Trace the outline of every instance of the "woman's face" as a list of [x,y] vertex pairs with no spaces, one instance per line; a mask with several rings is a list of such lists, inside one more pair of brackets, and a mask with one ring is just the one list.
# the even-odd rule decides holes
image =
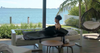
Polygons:
[[55,21],[57,24],[58,21],[55,17]]

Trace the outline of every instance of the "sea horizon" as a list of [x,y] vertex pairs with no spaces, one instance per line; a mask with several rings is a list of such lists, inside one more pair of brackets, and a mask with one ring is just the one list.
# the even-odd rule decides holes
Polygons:
[[[10,17],[12,17],[12,23],[14,24],[27,23],[27,19],[29,16],[29,22],[32,23],[37,23],[41,22],[42,24],[42,18],[43,18],[42,14],[43,12],[41,11],[44,11],[40,8],[0,8],[0,24],[9,24],[10,22]],[[54,19],[56,15],[59,10],[60,9],[52,8],[47,8],[46,13],[46,24],[55,24]],[[60,22],[62,25],[64,21],[63,22],[63,18],[64,14],[68,14],[68,11],[65,12],[60,14],[62,16],[62,20]]]
[[[42,8],[16,8],[6,7],[2,7],[1,5],[1,8],[10,9],[44,9]],[[60,9],[58,8],[45,8],[48,9]]]

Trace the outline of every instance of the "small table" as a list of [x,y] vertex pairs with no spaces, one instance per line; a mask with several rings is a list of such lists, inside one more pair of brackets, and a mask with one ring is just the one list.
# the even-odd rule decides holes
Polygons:
[[[56,47],[58,49],[59,53],[61,53],[60,49],[61,47],[59,47],[59,46],[62,46],[63,44],[61,41],[56,41],[56,40],[47,40],[47,41],[43,41],[43,42],[41,42],[42,45],[47,46],[47,53],[48,53],[48,47]],[[58,47],[57,47],[58,46]]]
[[68,47],[70,47],[72,51],[72,53],[73,53],[73,47],[71,47],[75,45],[75,43],[69,42],[70,43],[63,44],[62,47],[67,47],[67,53],[68,53]]

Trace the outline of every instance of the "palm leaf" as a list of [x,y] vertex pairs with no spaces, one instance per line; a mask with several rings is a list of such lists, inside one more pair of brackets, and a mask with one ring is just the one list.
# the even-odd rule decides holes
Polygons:
[[57,14],[57,15],[66,10],[70,7],[72,7],[77,4],[78,0],[67,0],[65,1],[60,5],[59,10]]

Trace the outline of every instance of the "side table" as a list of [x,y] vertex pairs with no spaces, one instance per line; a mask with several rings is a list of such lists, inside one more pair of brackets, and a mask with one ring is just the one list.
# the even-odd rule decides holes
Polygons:
[[[56,41],[56,40],[47,40],[47,41],[43,41],[41,42],[42,45],[47,46],[47,53],[48,53],[48,47],[56,47],[58,49],[59,53],[61,53],[60,49],[61,49],[61,47],[59,47],[59,46],[62,46],[63,44],[61,41]],[[50,53],[50,51],[49,52]],[[57,47],[58,46],[58,47]],[[49,49],[50,50],[50,49]]]
[[68,53],[68,47],[70,47],[72,52],[73,53],[73,47],[71,47],[75,45],[75,43],[69,42],[70,43],[63,44],[62,47],[67,47],[67,53]]

